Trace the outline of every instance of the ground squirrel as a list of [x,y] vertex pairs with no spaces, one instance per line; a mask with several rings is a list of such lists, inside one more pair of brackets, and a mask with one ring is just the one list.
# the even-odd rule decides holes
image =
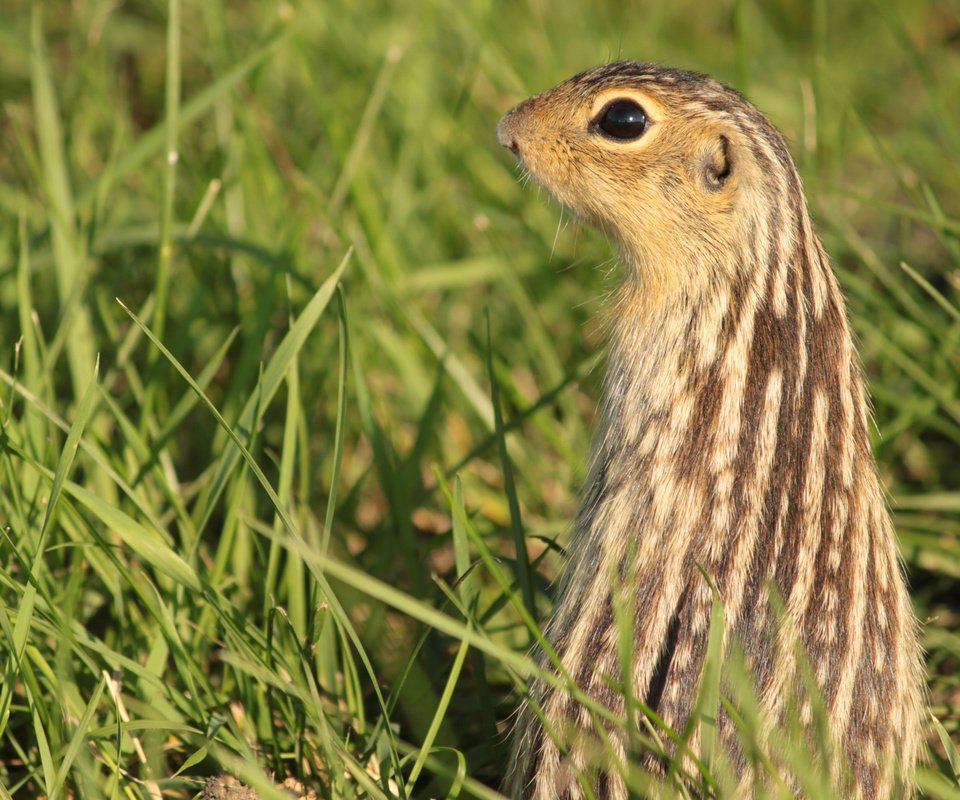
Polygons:
[[[611,318],[612,335],[599,424],[566,569],[546,636],[565,670],[583,693],[622,717],[623,685],[677,731],[683,728],[697,693],[711,621],[711,579],[723,601],[725,648],[739,647],[751,671],[765,726],[774,727],[795,697],[801,725],[815,716],[801,689],[805,661],[820,688],[829,737],[850,764],[830,767],[829,780],[839,797],[909,797],[911,772],[920,745],[923,681],[916,627],[868,437],[867,404],[840,290],[810,220],[798,174],[779,133],[742,95],[703,75],[638,62],[619,62],[587,71],[514,107],[501,121],[496,133],[527,173],[575,215],[609,235],[619,246],[626,273]],[[598,720],[568,692],[537,681],[517,726],[510,788],[515,797],[561,800],[627,798],[627,782],[616,764],[629,747],[622,728]],[[632,675],[622,675],[613,586],[619,581],[634,599]],[[726,710],[720,706],[717,726],[742,797],[758,791]],[[639,759],[654,774],[660,762],[648,753]]]

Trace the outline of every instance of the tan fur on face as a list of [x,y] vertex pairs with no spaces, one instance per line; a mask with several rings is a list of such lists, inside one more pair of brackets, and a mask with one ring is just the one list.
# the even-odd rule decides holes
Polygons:
[[[498,128],[500,140],[515,145],[520,161],[530,174],[575,214],[609,234],[620,244],[632,279],[643,281],[645,288],[658,295],[693,280],[700,286],[713,276],[730,270],[729,255],[735,238],[744,232],[735,226],[750,223],[736,207],[748,202],[749,185],[759,177],[757,166],[747,157],[734,174],[724,192],[705,192],[700,184],[701,164],[715,156],[724,136],[736,147],[740,134],[732,121],[711,118],[693,104],[675,104],[669,90],[654,83],[632,84],[620,81],[597,91],[573,80],[522,103],[505,115]],[[653,122],[647,133],[635,142],[619,142],[598,135],[589,124],[607,102],[621,97],[635,100]],[[660,267],[683,264],[684,272]],[[747,191],[737,191],[740,183],[746,184]],[[691,118],[699,121],[697,128],[690,125]],[[711,82],[717,92],[723,88]]]
[[[498,126],[498,139],[515,152],[523,168],[565,206],[618,242],[627,276],[611,312],[613,333],[599,426],[558,603],[546,631],[554,649],[579,688],[619,715],[625,712],[619,682],[614,575],[634,594],[632,687],[637,697],[676,729],[684,727],[697,691],[710,623],[712,595],[698,568],[706,569],[725,603],[725,643],[741,646],[753,673],[767,736],[794,704],[806,723],[813,714],[801,682],[801,661],[808,661],[823,698],[833,744],[849,760],[849,775],[830,773],[842,797],[907,797],[920,739],[923,667],[894,537],[869,448],[864,395],[839,288],[810,222],[798,176],[780,135],[741,95],[703,76],[632,61],[590,70],[515,107]],[[530,693],[552,736],[528,706],[518,724],[511,784],[514,797],[552,799],[585,797],[584,786],[600,799],[627,797],[627,787],[615,762],[627,751],[623,732],[613,726],[598,735],[589,714],[564,692],[535,682]],[[625,142],[602,134],[596,123],[611,101],[626,98],[643,108],[650,123],[642,136]],[[718,708],[719,727],[728,748],[734,739],[730,719]],[[746,797],[754,784],[731,748]],[[658,760],[643,756],[642,763],[656,775]]]

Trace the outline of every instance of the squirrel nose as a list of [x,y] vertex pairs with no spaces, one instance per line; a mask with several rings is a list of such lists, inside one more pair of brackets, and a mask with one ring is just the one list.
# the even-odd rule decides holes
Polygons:
[[497,139],[501,145],[511,150],[515,155],[519,153],[519,148],[511,125],[512,121],[511,118],[512,112],[508,112],[500,121],[497,126]]
[[527,99],[505,113],[497,125],[497,137],[500,144],[509,149],[516,155],[520,156],[520,147],[519,142],[529,123],[529,111],[533,104],[533,99]]

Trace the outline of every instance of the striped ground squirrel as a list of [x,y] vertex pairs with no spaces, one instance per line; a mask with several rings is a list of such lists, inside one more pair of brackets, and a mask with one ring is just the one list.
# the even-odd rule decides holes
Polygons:
[[[779,133],[742,95],[702,75],[632,61],[589,70],[516,106],[499,122],[498,139],[516,154],[522,168],[574,214],[612,237],[621,253],[626,273],[611,318],[612,335],[599,424],[565,573],[546,634],[563,667],[582,692],[618,715],[624,714],[623,685],[677,731],[683,728],[697,693],[710,628],[712,593],[701,567],[718,589],[724,608],[724,643],[744,654],[767,728],[780,723],[793,697],[801,725],[814,718],[800,678],[805,663],[819,686],[829,737],[842,755],[829,778],[840,797],[904,797],[911,794],[909,776],[920,745],[923,676],[916,626],[898,559],[896,543],[869,444],[867,405],[840,290],[811,224],[798,174]],[[517,725],[511,789],[515,797],[555,800],[627,798],[627,783],[614,764],[628,749],[622,727],[601,724],[571,694],[537,682]],[[726,710],[717,709],[720,736],[742,796],[753,796],[756,787]],[[633,600],[633,659],[621,659],[613,591],[617,575]],[[655,774],[660,762],[648,753],[639,759]],[[621,663],[632,665],[626,682]]]

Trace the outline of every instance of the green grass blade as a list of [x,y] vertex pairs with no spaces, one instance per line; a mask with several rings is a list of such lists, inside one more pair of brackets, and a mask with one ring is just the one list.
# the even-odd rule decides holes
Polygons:
[[201,584],[195,571],[183,558],[176,553],[160,533],[143,526],[127,514],[97,495],[78,485],[68,481],[64,485],[64,490],[103,522],[105,526],[122,539],[127,546],[153,568],[177,582],[195,591],[200,591]]
[[949,762],[952,772],[952,777],[955,784],[960,788],[960,752],[955,744],[952,740],[941,722],[934,717],[932,723]]
[[[163,424],[153,437],[150,457],[141,461],[137,474],[131,482],[134,487],[141,482],[149,469],[155,466],[162,450],[200,400],[196,392],[188,388],[163,420]],[[197,376],[196,381],[201,390],[205,392],[221,367],[240,329],[234,327],[229,334]]]
[[901,261],[900,266],[935,302],[955,320],[960,321],[960,310],[952,303],[924,277],[918,273],[915,269],[905,262]]
[[334,217],[340,210],[358,166],[361,161],[368,146],[375,127],[374,123],[382,107],[402,53],[398,47],[392,47],[387,51],[379,74],[368,95],[366,107],[356,128],[356,134],[353,138],[351,148],[344,163],[341,173],[331,194],[328,213]]
[[472,607],[476,596],[476,592],[468,574],[471,566],[471,559],[467,535],[463,520],[466,515],[464,505],[462,484],[458,475],[454,480],[453,501],[459,513],[453,513],[451,533],[458,583],[458,590],[464,607],[468,609]]
[[95,406],[95,401],[98,395],[97,386],[99,363],[98,359],[80,404],[73,424],[70,429],[54,475],[32,562],[29,570],[30,582],[26,584],[19,605],[13,631],[13,651],[17,661],[22,657],[30,631],[37,594],[36,580],[43,564],[44,552],[53,514],[65,485],[69,485],[67,480],[85,427]]
[[[250,73],[260,66],[271,56],[277,52],[290,35],[290,31],[284,30],[270,38],[265,44],[225,72],[221,77],[198,92],[180,107],[177,117],[178,133],[207,114],[216,104],[249,77]],[[84,205],[94,200],[103,181],[112,181],[124,177],[140,167],[150,158],[163,150],[167,136],[166,122],[160,122],[138,138],[134,144],[109,164],[100,178],[77,195],[78,204]]]
[[55,471],[48,501],[41,527],[36,556],[31,568],[31,574],[36,576],[42,557],[45,543],[55,508],[72,467],[85,428],[95,407],[98,393],[99,356],[95,363],[93,374],[89,381],[78,408],[74,422],[71,427]]
[[180,106],[180,0],[168,0],[168,15],[166,56],[164,144],[166,166],[164,171],[158,267],[155,287],[154,330],[159,338],[163,339],[170,276],[174,257],[172,234],[177,168],[179,157],[177,146]]
[[512,465],[508,452],[500,403],[498,383],[493,367],[489,309],[487,309],[485,317],[486,321],[487,368],[491,386],[491,405],[493,410],[498,449],[510,515],[510,521],[516,555],[517,577],[520,587],[523,601],[531,617],[537,617],[532,584],[532,574],[520,512]]
[[31,75],[42,166],[52,222],[52,237],[59,299],[62,308],[71,307],[65,318],[69,321],[70,333],[65,342],[75,397],[79,397],[89,368],[94,359],[93,337],[86,308],[80,303],[78,295],[86,279],[85,259],[82,250],[82,243],[77,233],[72,189],[70,184],[64,142],[63,119],[58,104],[42,28],[42,4],[34,4],[31,28]]
[[57,771],[42,719],[34,710],[32,713],[34,730],[42,768],[42,780],[45,790],[45,795],[53,797],[57,792]]
[[920,768],[917,773],[915,782],[925,800],[960,800],[960,789],[943,775],[928,768]]
[[712,595],[711,613],[707,649],[705,656],[700,697],[696,713],[700,721],[700,758],[708,770],[712,769],[719,745],[717,719],[721,707],[720,694],[722,670],[724,659],[724,624],[725,613],[718,591],[704,570],[704,578],[709,584]]
[[83,714],[77,723],[76,728],[60,763],[55,780],[55,791],[50,800],[52,800],[60,796],[59,788],[66,785],[67,777],[79,752],[88,743],[91,723],[94,715],[99,705],[100,699],[106,684],[105,678],[101,678],[87,704]]
[[[203,530],[233,468],[246,449],[244,439],[252,434],[260,415],[273,397],[285,376],[291,360],[296,358],[303,344],[329,302],[347,264],[350,255],[349,251],[335,271],[316,292],[270,359],[263,373],[258,391],[251,396],[245,405],[236,424],[236,430],[226,422],[190,375],[163,344],[129,308],[118,300],[127,313],[188,383],[233,441],[222,457],[218,470],[211,483],[211,487],[197,530]],[[285,524],[292,530],[293,526],[286,518],[286,512],[274,495],[275,510],[285,519]],[[274,493],[262,473],[257,476],[268,492]],[[248,463],[258,470],[251,456]]]
[[330,536],[332,530],[337,499],[337,490],[342,461],[346,420],[346,392],[349,363],[349,327],[347,323],[346,301],[342,290],[339,286],[337,292],[339,315],[338,319],[339,331],[339,368],[337,390],[337,413],[330,483],[322,537],[322,553],[328,553]]
[[[30,250],[25,217],[21,213],[19,228],[19,244],[20,248],[17,273],[17,310],[19,319],[22,348],[23,384],[34,393],[41,392],[42,382],[42,368],[40,350],[33,316],[35,312],[30,283],[31,275]],[[38,455],[42,452],[45,429],[38,417],[30,410],[26,411],[28,435],[34,453]]]
[[449,706],[468,652],[469,647],[465,641],[461,641],[447,681],[426,736],[412,768],[408,780],[408,789],[412,792],[430,752]]
[[[264,370],[259,389],[245,404],[236,424],[241,439],[248,437],[254,430],[259,416],[272,399],[285,375],[290,361],[296,358],[308,335],[312,331],[329,302],[350,258],[349,250],[335,271],[319,288],[275,351]],[[198,530],[203,529],[224,486],[227,478],[241,456],[239,439],[224,454],[212,484]],[[155,345],[160,346],[159,340],[154,340]]]

